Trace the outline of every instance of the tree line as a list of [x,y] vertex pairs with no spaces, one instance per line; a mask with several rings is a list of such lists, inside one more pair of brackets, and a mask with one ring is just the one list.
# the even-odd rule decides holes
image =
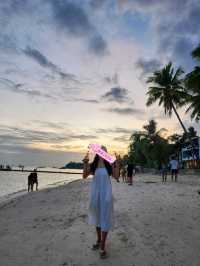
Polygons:
[[[181,135],[175,134],[166,138],[162,137],[162,133],[165,129],[157,130],[157,124],[154,120],[150,120],[149,123],[143,126],[143,130],[133,133],[130,139],[129,152],[129,158],[133,163],[149,167],[158,167],[159,164],[166,162],[171,154],[177,154],[180,152],[181,148],[186,142],[190,145],[193,158],[195,160],[195,148],[192,140],[197,134],[193,127],[186,128],[178,112],[178,108],[186,107],[185,112],[190,114],[192,120],[199,122],[200,118],[200,66],[198,65],[189,73],[185,74],[183,69],[179,66],[176,70],[173,66],[172,62],[169,62],[166,66],[150,75],[146,81],[149,85],[147,93],[147,100],[146,105],[150,106],[156,103],[163,107],[165,115],[171,117],[173,112],[176,116],[183,130],[183,134]],[[198,64],[200,63],[200,44],[192,51],[191,55]]]
[[[143,126],[143,130],[134,132],[131,136],[128,154],[128,160],[134,164],[149,168],[159,168],[163,164],[168,164],[169,159],[171,155],[178,157],[180,153],[182,148],[188,141],[188,135],[192,139],[197,136],[197,133],[193,127],[188,128],[187,135],[186,133],[180,134],[175,134],[171,135],[166,138],[163,133],[168,130],[164,128],[158,129],[156,120],[151,120]],[[125,158],[126,161],[126,155]]]

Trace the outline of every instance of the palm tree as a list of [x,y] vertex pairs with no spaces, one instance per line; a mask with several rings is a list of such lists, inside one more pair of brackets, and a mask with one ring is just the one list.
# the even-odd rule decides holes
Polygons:
[[[187,102],[189,105],[189,106],[186,112],[191,111],[191,118],[196,120],[198,122],[200,119],[200,66],[196,66],[193,70],[193,71],[186,75],[185,82],[186,87],[189,91]],[[200,61],[200,43],[199,46],[192,51],[192,55],[194,59],[196,59]]]
[[164,128],[159,129],[161,130],[157,130],[157,122],[154,120],[152,119],[147,122],[149,123],[143,126],[143,127],[145,130],[144,135],[149,139],[151,143],[155,143],[160,140],[162,132],[166,131],[166,129]]
[[156,135],[157,128],[157,124],[155,120],[151,119],[148,123],[149,124],[144,125],[143,127],[146,131],[147,135],[151,138]]
[[151,119],[148,123],[143,126],[144,130],[145,131],[139,131],[135,132],[131,135],[129,149],[129,157],[133,158],[134,163],[137,164],[148,167],[152,167],[157,168],[164,162],[168,159],[170,151],[169,143],[168,145],[168,140],[164,139],[160,134],[165,129],[162,129],[158,130],[156,121],[152,120]]
[[198,59],[200,60],[200,43],[192,52],[192,54],[193,58]]
[[153,73],[153,76],[148,77],[147,83],[152,83],[152,86],[149,87],[147,93],[148,97],[146,105],[149,106],[158,101],[159,106],[163,105],[165,113],[166,114],[167,114],[171,117],[173,110],[176,115],[185,133],[187,133],[186,127],[184,125],[177,111],[177,108],[181,107],[185,102],[185,100],[187,96],[187,94],[183,86],[183,80],[181,76],[183,75],[184,71],[180,67],[175,71],[173,67],[172,68],[172,63],[170,62],[162,69]]

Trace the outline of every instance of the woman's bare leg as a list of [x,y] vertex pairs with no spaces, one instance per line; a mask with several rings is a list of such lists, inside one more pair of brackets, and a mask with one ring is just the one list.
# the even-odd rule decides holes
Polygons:
[[101,241],[101,228],[100,227],[96,227],[97,239],[97,243],[99,243],[100,245]]
[[104,251],[105,249],[106,240],[108,232],[102,231],[101,238],[101,250]]

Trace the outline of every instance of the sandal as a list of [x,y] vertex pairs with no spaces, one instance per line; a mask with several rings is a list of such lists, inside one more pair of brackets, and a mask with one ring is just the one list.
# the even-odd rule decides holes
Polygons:
[[100,243],[98,242],[95,244],[93,244],[92,249],[93,250],[98,250],[100,247]]
[[100,258],[102,259],[106,259],[108,256],[107,252],[104,250],[100,250]]

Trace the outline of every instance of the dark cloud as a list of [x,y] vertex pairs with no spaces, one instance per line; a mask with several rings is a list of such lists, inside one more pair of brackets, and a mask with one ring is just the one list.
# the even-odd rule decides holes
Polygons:
[[44,128],[57,129],[65,129],[68,124],[66,123],[56,122],[58,123],[54,122],[45,121],[35,120],[34,120],[30,122],[34,123],[32,124],[39,126],[40,128]]
[[[33,130],[14,127],[4,126],[5,125],[0,125],[0,142],[1,144],[12,145],[17,145],[22,144],[25,146],[28,144],[46,143],[53,144],[60,144],[67,141],[78,140],[76,139],[83,140],[95,139],[99,138],[95,135],[87,134],[75,134],[70,132],[68,133],[63,133],[63,131],[58,133],[46,130]],[[53,124],[53,125],[55,129],[55,125]]]
[[101,7],[107,2],[109,1],[107,0],[91,0],[90,2],[90,6],[95,9],[103,8]]
[[57,66],[52,63],[42,54],[37,50],[29,47],[25,47],[27,48],[23,50],[24,54],[33,59],[42,66],[45,67],[49,68],[53,70],[57,70]]
[[147,13],[148,11],[152,18],[152,24],[156,38],[157,42],[158,56],[174,62],[176,61],[177,65],[181,65],[187,70],[191,68],[194,63],[192,62],[190,53],[195,46],[197,46],[200,40],[200,27],[197,25],[200,25],[200,4],[199,0],[162,0],[164,1],[156,0],[118,0],[118,3],[126,10],[133,11],[133,16],[135,11],[138,11],[142,13]]
[[137,69],[141,70],[141,77],[143,77],[150,73],[152,73],[156,70],[160,69],[162,65],[161,62],[156,59],[152,59],[148,60],[143,58],[141,58],[137,60],[135,64],[136,68],[139,68]]
[[115,88],[111,88],[108,92],[101,96],[101,99],[109,102],[115,102],[120,103],[129,102],[130,100],[130,98],[128,96],[128,90],[124,88],[118,87],[113,87]]
[[107,52],[107,44],[104,39],[103,39],[101,35],[95,35],[97,36],[93,36],[90,40],[89,47],[90,51],[97,55],[105,55]]
[[161,10],[168,10],[172,12],[175,12],[180,11],[180,8],[185,8],[190,0],[161,0],[163,1],[157,0],[118,0],[119,6],[127,9],[131,9],[135,11],[146,12],[151,12]]
[[79,98],[73,98],[69,99],[65,99],[66,102],[80,102],[89,103],[93,103],[94,104],[99,103],[99,101],[95,99],[91,99]]
[[125,135],[121,135],[123,136],[115,137],[114,136],[113,141],[125,143],[123,142],[129,142],[130,138],[130,136]]
[[77,99],[77,101],[89,103],[95,103],[93,104],[99,103],[99,101],[94,99],[88,99],[81,98]]
[[17,144],[15,145],[24,144],[22,145],[30,144],[30,141],[27,139],[26,139],[22,136],[8,135],[0,134],[0,144],[6,144],[10,145]]
[[40,3],[41,5],[41,0],[33,0],[35,1],[27,0],[7,0],[5,1],[1,1],[0,5],[0,9],[2,12],[2,13],[7,15],[8,17],[14,14],[23,15],[21,14],[27,13],[31,13],[36,12]]
[[[160,54],[168,56],[170,60],[177,62],[177,65],[181,65],[187,70],[194,66],[194,62],[191,57],[191,52],[195,46],[199,43],[200,37],[200,27],[196,26],[200,24],[200,15],[199,17],[200,9],[200,2],[195,0],[191,1],[187,0],[187,1],[170,1],[167,10],[162,9],[163,16],[157,19],[156,30],[159,42],[158,46]],[[172,17],[173,13],[175,17]],[[171,16],[169,17],[167,15],[167,14]]]
[[54,20],[60,30],[66,31],[69,33],[78,37],[87,37],[89,43],[88,44],[89,51],[95,54],[96,55],[104,55],[107,51],[107,44],[106,42],[89,19],[88,15],[84,9],[79,5],[76,3],[70,1],[64,0],[66,1],[58,1],[50,0],[52,7],[54,18]]
[[[12,81],[8,79],[0,78],[0,85],[0,89],[13,92],[15,93],[22,94],[32,97],[42,97],[50,99],[55,99],[55,97],[51,95],[46,93],[42,93],[41,91],[32,89],[27,89],[25,86],[25,84],[15,83]],[[2,83],[3,86],[1,86]]]
[[96,129],[96,133],[104,133],[102,134],[112,133],[116,134],[117,133],[130,134],[134,131],[131,129],[129,129],[117,127],[115,128],[102,128]]
[[188,13],[186,13],[184,17],[183,16],[181,20],[177,20],[177,21],[174,26],[173,30],[176,32],[180,33],[184,35],[188,33],[195,34],[199,34],[200,30],[198,26],[200,22],[200,16],[199,18],[200,10],[200,2],[199,4],[189,5],[188,9]]
[[23,50],[23,53],[27,56],[31,58],[35,61],[40,65],[45,68],[49,69],[55,73],[59,74],[61,78],[66,79],[73,80],[71,81],[76,81],[75,77],[76,76],[71,74],[65,73],[62,71],[60,69],[57,65],[54,64],[50,61],[39,51],[28,46],[29,47],[25,47],[27,48]]
[[6,34],[2,32],[0,34],[0,49],[10,53],[11,52],[17,52],[17,49],[15,41],[11,36],[9,36]]
[[12,145],[24,144],[22,145],[37,143],[52,143],[50,142],[59,143],[67,140],[67,137],[70,139],[69,137],[61,134],[58,134],[46,131],[41,131],[15,128],[10,127],[7,131],[7,134],[0,134],[0,143],[5,144],[10,144],[8,145],[14,144]]
[[119,77],[117,73],[115,73],[111,76],[106,76],[104,77],[104,81],[110,84],[114,84],[117,85],[119,81]]
[[[15,52],[19,49],[16,47],[22,47],[22,39],[26,40],[30,33],[25,31],[23,34],[19,31],[20,35],[24,35],[23,38],[19,38],[17,27],[11,36],[7,36],[10,35],[9,25],[12,25],[12,21],[16,19],[19,26],[20,22],[17,20],[17,16],[22,18],[22,21],[26,20],[28,25],[32,22],[33,29],[37,29],[39,25],[46,27],[51,26],[52,29],[66,33],[68,38],[70,34],[75,37],[85,39],[89,50],[92,53],[99,56],[104,55],[107,51],[107,44],[103,37],[89,18],[89,15],[84,7],[84,3],[82,4],[75,1],[65,0],[57,0],[59,1],[51,0],[23,0],[25,1],[17,0],[7,0],[0,4],[0,14],[1,18],[0,33],[0,48],[7,49],[13,49]],[[53,69],[56,66],[34,51],[34,55],[40,63]],[[60,75],[66,75],[62,71]],[[33,38],[29,38],[30,41]]]
[[55,21],[59,27],[63,29],[63,30],[67,30],[68,32],[78,36],[83,35],[87,35],[93,32],[94,28],[92,24],[91,24],[85,11],[79,6],[76,3],[65,0],[66,1],[58,1],[50,0],[50,2],[52,6],[53,13]]
[[94,135],[86,135],[82,134],[78,134],[76,135],[71,135],[71,139],[75,139],[86,140],[94,139],[98,139],[98,137]]
[[144,118],[145,112],[143,110],[134,108],[126,107],[128,108],[119,108],[115,107],[117,108],[110,108],[106,109],[106,111],[119,114],[120,115],[134,115],[138,118]]
[[179,62],[180,65],[184,65],[186,68],[190,68],[194,65],[194,61],[191,55],[191,51],[192,51],[193,44],[191,40],[184,37],[180,38],[177,38],[173,48],[173,53],[172,53],[175,58],[178,58]]
[[32,167],[39,166],[55,166],[59,167],[64,166],[67,162],[71,161],[75,161],[80,162],[85,154],[78,152],[63,151],[55,150],[43,150],[29,147],[25,147],[21,145],[15,146],[7,145],[3,144],[1,145],[0,146],[0,159],[1,163],[15,165],[23,164],[27,166],[34,166]]

